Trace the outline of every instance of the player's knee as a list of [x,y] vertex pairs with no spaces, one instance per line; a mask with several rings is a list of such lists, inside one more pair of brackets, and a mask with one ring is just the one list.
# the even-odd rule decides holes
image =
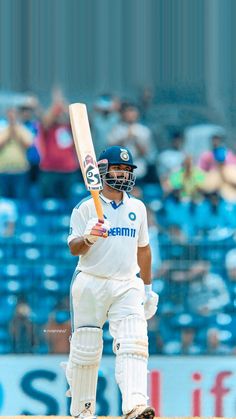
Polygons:
[[72,363],[76,364],[80,366],[88,366],[95,365],[99,364],[101,358],[103,346],[102,333],[102,329],[95,327],[82,327],[75,330],[72,335],[70,346],[70,358]]
[[147,325],[146,320],[142,318],[137,316],[129,316],[121,320],[117,334],[116,339],[114,339],[113,348],[114,353],[119,356],[119,355],[128,354],[139,356],[146,358],[148,357],[148,346]]

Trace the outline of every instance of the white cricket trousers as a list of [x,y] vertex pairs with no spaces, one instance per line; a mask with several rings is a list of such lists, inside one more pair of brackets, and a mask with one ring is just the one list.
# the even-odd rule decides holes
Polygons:
[[128,280],[114,280],[97,277],[80,271],[74,278],[72,282],[71,289],[72,329],[74,330],[79,327],[88,326],[98,327],[102,328],[107,319],[109,320],[109,329],[113,338],[116,338],[116,332],[119,326],[119,322],[124,318],[128,316],[136,316],[145,319],[144,310],[144,301],[145,295],[144,284],[141,278],[136,276]]

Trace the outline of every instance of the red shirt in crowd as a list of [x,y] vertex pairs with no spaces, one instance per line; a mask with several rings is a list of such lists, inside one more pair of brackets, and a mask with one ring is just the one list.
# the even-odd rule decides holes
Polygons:
[[42,171],[61,172],[65,173],[76,171],[79,167],[78,159],[77,158],[70,128],[70,126],[66,124],[55,124],[50,127],[46,129],[41,125],[40,130],[39,141],[39,145],[41,157],[40,167]]

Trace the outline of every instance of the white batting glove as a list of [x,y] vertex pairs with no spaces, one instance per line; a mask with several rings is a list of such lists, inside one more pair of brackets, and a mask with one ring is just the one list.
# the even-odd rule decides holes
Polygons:
[[88,246],[92,245],[97,241],[99,237],[106,238],[108,237],[108,232],[110,228],[110,223],[106,220],[105,219],[103,224],[98,218],[93,218],[88,221],[88,222],[85,229],[83,237],[85,242]]
[[146,320],[147,320],[153,317],[157,310],[159,298],[159,295],[153,291],[152,290],[152,286],[151,284],[149,285],[145,285],[145,297],[144,308],[145,316]]

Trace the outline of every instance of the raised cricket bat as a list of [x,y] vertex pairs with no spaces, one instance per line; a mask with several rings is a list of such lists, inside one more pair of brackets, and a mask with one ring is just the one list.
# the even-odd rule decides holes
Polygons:
[[69,112],[72,131],[74,141],[77,154],[85,184],[86,187],[90,192],[94,201],[95,206],[98,219],[104,222],[103,209],[99,197],[99,191],[103,189],[93,144],[91,134],[88,117],[86,105],[82,103],[76,103],[69,105]]

